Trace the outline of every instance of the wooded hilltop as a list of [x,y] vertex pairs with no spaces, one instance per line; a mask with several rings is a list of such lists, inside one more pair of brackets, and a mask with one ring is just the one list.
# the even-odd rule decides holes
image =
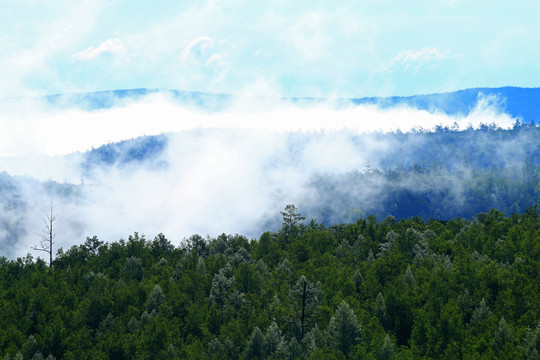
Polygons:
[[519,214],[507,216],[496,210],[479,214],[471,220],[461,219],[423,221],[419,216],[398,221],[391,215],[381,221],[370,215],[353,223],[325,226],[315,220],[304,221],[296,208],[290,204],[282,214],[284,226],[277,232],[266,232],[253,241],[241,235],[223,235],[213,238],[194,235],[176,247],[161,233],[151,240],[137,233],[115,242],[106,243],[94,236],[78,246],[58,251],[51,267],[42,259],[33,259],[31,255],[13,260],[0,257],[0,354],[6,359],[425,359],[539,359],[540,348],[540,219],[536,205]]

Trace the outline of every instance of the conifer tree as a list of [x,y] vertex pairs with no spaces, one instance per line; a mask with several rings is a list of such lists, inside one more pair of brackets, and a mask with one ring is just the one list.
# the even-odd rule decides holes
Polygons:
[[334,349],[340,351],[347,356],[354,345],[360,343],[360,338],[361,326],[357,321],[355,313],[345,301],[343,301],[337,308],[329,323],[328,336],[329,345]]
[[212,303],[215,303],[223,307],[225,302],[227,292],[233,284],[234,277],[227,277],[225,269],[221,269],[218,273],[215,274],[212,284],[212,289],[211,287],[209,298]]
[[538,360],[540,359],[540,321],[534,330],[528,329],[526,334],[523,340],[523,342],[522,348],[525,354],[527,360],[531,359]]
[[285,205],[285,211],[280,212],[283,218],[283,222],[281,230],[285,235],[286,239],[289,240],[289,237],[294,229],[300,221],[305,220],[305,218],[301,214],[296,212],[297,208],[293,204]]
[[319,283],[314,284],[303,275],[297,280],[295,285],[290,289],[288,296],[291,307],[295,315],[295,320],[300,321],[300,333],[298,337],[300,342],[304,336],[306,328],[309,323],[309,319],[312,314],[314,314],[318,307],[322,296]]
[[505,344],[512,341],[511,331],[504,318],[505,317],[501,317],[498,328],[495,333],[492,342],[492,346],[495,351],[501,351]]
[[372,250],[370,249],[368,253],[368,258],[367,256],[366,262],[370,264],[374,263],[375,260],[374,255]]
[[387,360],[394,359],[395,357],[395,346],[391,340],[389,335],[387,334],[384,341],[382,348],[379,350],[377,358],[379,360]]
[[155,311],[157,312],[159,308],[160,305],[165,302],[165,296],[161,288],[158,284],[156,284],[150,295],[148,299],[148,305],[147,307],[149,312]]
[[208,350],[203,355],[205,359],[213,360],[232,359],[238,359],[237,349],[228,337],[221,341],[217,338],[216,338],[208,343]]
[[414,276],[412,273],[410,266],[408,266],[403,279],[406,284],[410,287],[414,285]]
[[22,354],[25,359],[30,359],[35,353],[39,352],[39,345],[34,336],[30,335],[26,340],[23,345],[22,348]]
[[244,353],[244,357],[246,360],[255,359],[264,359],[264,336],[260,328],[256,326],[254,329],[248,342]]
[[356,269],[352,277],[352,280],[356,287],[357,291],[361,288],[360,287],[364,281],[364,280],[363,276],[359,269]]
[[376,299],[375,308],[375,314],[378,319],[383,327],[386,328],[388,320],[387,312],[385,302],[383,295],[379,292]]
[[143,278],[143,274],[142,261],[134,256],[127,258],[126,261],[124,268],[124,274],[127,279],[132,279],[139,280],[139,281]]
[[264,357],[272,356],[274,353],[279,352],[283,353],[286,349],[286,345],[285,340],[275,321],[273,321],[269,327],[264,335],[264,343],[263,345]]
[[243,306],[248,302],[245,298],[245,294],[240,292],[236,289],[232,290],[228,296],[227,295],[226,302],[227,308],[230,308],[233,312],[235,318],[237,318],[240,311]]
[[471,320],[471,325],[477,327],[481,326],[484,320],[491,316],[491,312],[484,299],[483,297],[478,308],[476,308],[473,312]]

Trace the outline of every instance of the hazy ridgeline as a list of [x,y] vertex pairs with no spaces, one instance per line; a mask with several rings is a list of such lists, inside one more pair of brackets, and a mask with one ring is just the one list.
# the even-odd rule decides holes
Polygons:
[[59,169],[54,181],[40,181],[30,176],[14,176],[5,172],[0,175],[0,252],[9,257],[25,255],[39,239],[43,213],[53,199],[57,217],[57,246],[67,248],[82,241],[86,236],[97,235],[105,241],[114,241],[136,230],[151,236],[163,232],[176,243],[195,233],[214,236],[224,232],[257,237],[265,230],[277,230],[280,225],[279,211],[286,203],[294,203],[308,219],[314,218],[326,225],[355,221],[372,214],[381,219],[391,214],[399,219],[419,216],[424,219],[468,218],[495,208],[507,214],[520,213],[540,200],[540,127],[533,125],[517,125],[510,129],[483,126],[475,130],[471,128],[462,131],[440,128],[435,131],[420,131],[358,134],[346,131],[268,132],[251,129],[196,129],[155,136],[147,136],[102,146],[87,152],[55,157],[44,157],[43,163],[51,162],[51,169]]

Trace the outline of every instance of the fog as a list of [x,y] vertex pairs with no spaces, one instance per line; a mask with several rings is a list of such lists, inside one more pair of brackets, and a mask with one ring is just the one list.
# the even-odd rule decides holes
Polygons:
[[[194,233],[214,236],[224,233],[239,233],[255,239],[264,231],[279,229],[279,212],[287,204],[317,203],[316,195],[309,184],[317,174],[342,174],[353,171],[363,172],[381,168],[389,155],[398,156],[403,163],[408,162],[408,149],[422,147],[423,137],[412,137],[403,143],[385,134],[432,131],[438,126],[448,127],[458,131],[488,123],[501,128],[511,128],[516,120],[492,107],[490,99],[479,98],[477,106],[466,116],[451,116],[404,107],[381,110],[375,106],[355,106],[342,102],[301,104],[290,101],[259,98],[242,98],[221,111],[209,111],[181,105],[164,95],[154,94],[135,101],[126,100],[110,108],[85,111],[74,105],[58,108],[39,100],[19,100],[0,104],[0,171],[6,171],[16,187],[25,212],[10,210],[9,201],[14,201],[5,184],[0,188],[3,204],[0,214],[5,224],[0,230],[0,253],[10,257],[26,255],[39,242],[43,213],[48,211],[52,199],[56,215],[56,247],[68,248],[94,235],[107,242],[117,241],[136,231],[151,238],[162,232],[176,245]],[[83,166],[86,152],[104,145],[148,135],[167,134],[164,148],[154,156],[132,162],[94,165],[90,171]],[[378,183],[367,183],[352,190],[357,196],[360,188],[365,203],[377,201]],[[505,154],[518,151],[520,146],[504,143]],[[415,187],[414,183],[403,186]]]

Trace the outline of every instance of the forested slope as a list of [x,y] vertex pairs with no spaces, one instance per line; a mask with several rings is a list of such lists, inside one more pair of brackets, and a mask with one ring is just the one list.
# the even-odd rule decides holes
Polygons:
[[150,240],[136,233],[125,240],[105,244],[96,237],[88,238],[84,244],[59,252],[51,268],[43,261],[30,256],[11,261],[0,259],[0,352],[5,358],[108,359],[254,359],[341,359],[345,358],[392,359],[442,358],[447,359],[537,359],[540,351],[540,220],[537,206],[507,217],[495,210],[477,215],[473,220],[425,221],[418,217],[399,221],[391,216],[379,222],[373,215],[349,224],[325,226],[314,220],[303,222],[293,206],[283,213],[283,226],[279,232],[266,232],[256,241],[237,235],[222,235],[216,238],[189,237],[181,247],[175,247],[161,234]]

